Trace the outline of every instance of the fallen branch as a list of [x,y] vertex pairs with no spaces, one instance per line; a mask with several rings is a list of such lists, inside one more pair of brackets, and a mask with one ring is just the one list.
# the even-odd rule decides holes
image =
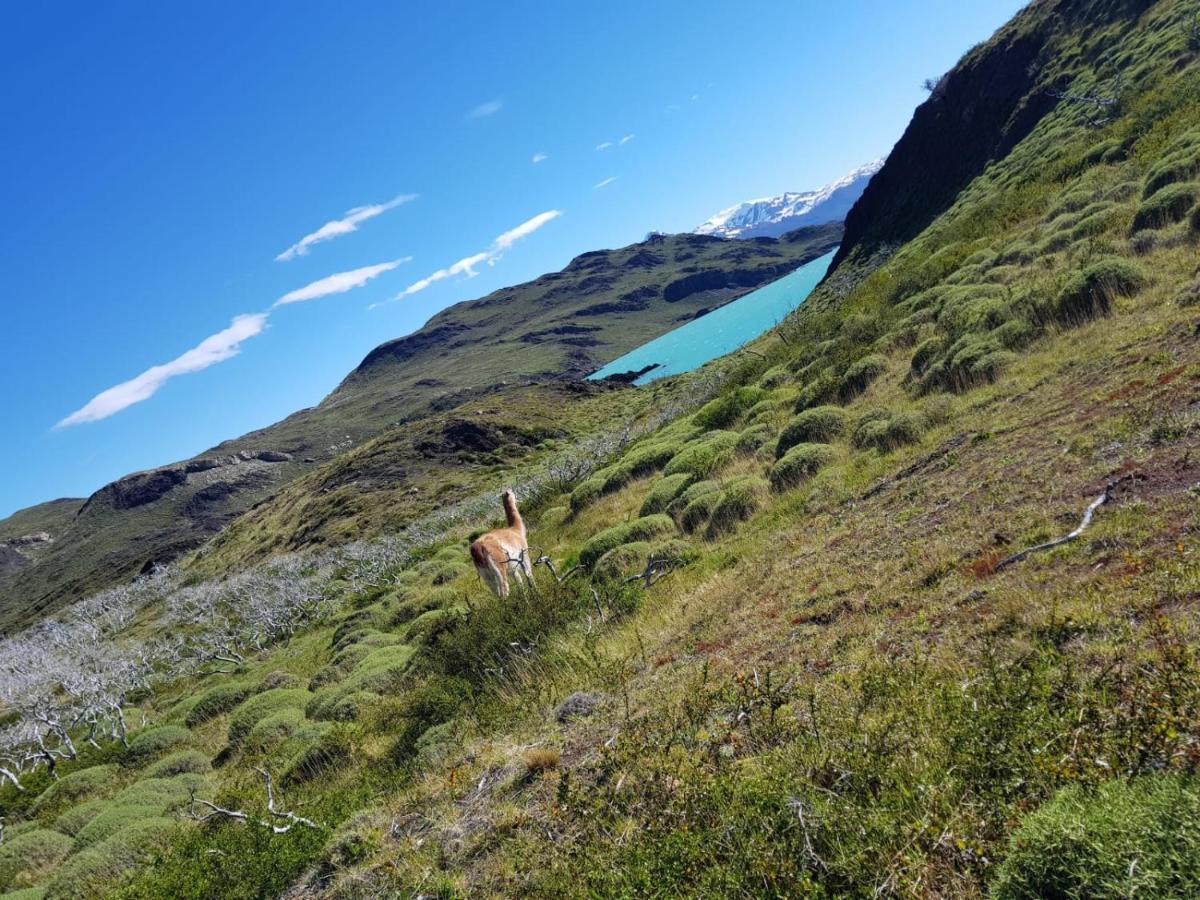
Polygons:
[[579,572],[586,571],[586,566],[580,564],[575,566],[568,570],[560,576],[557,571],[550,557],[543,554],[533,561],[533,565],[544,565],[555,579],[556,583],[560,585]]
[[[274,834],[285,834],[298,825],[318,829],[322,827],[311,820],[291,812],[276,809],[272,778],[266,769],[254,768],[263,778],[268,799],[267,808],[273,818],[286,821],[287,825],[279,825],[267,820],[253,818],[241,810],[233,810],[221,807],[209,801],[197,798],[193,788],[190,799],[188,817],[196,821],[203,822],[216,818],[226,818],[271,829]],[[197,805],[207,808],[209,812],[201,814],[193,811]]]
[[1103,492],[1090,503],[1086,509],[1079,525],[1071,532],[1057,539],[1019,551],[999,562],[992,571],[999,571],[1026,558],[1031,554],[1048,550],[1061,546],[1078,538],[1090,524],[1097,510],[1112,499],[1113,492],[1118,486],[1133,476],[1127,474],[1116,480],[1107,484]]
[[677,558],[651,558],[642,573],[629,576],[623,579],[622,584],[627,584],[637,581],[643,581],[646,588],[652,586],[672,571],[677,566],[683,562]]

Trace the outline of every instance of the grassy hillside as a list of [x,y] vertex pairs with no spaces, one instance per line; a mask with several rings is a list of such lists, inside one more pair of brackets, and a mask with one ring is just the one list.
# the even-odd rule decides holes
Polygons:
[[[1071,84],[1011,148],[981,163],[952,201],[900,247],[858,243],[812,300],[779,330],[720,364],[719,394],[694,409],[710,373],[579,398],[579,421],[602,427],[610,400],[646,403],[632,440],[568,448],[587,463],[566,486],[551,477],[550,456],[463,467],[480,496],[412,523],[397,539],[269,563],[222,581],[149,582],[131,605],[111,603],[98,640],[88,621],[23,637],[41,642],[72,627],[120,657],[152,659],[150,685],[122,691],[129,748],[111,740],[23,777],[24,792],[0,787],[7,836],[0,848],[0,888],[22,897],[639,897],[1179,897],[1200,894],[1200,560],[1200,270],[1200,47],[1193,3],[1165,0],[1138,11],[1101,0],[1040,2],[948,76],[991,65],[1018,26],[1072,66]],[[480,585],[464,553],[466,537],[498,518],[495,482],[517,482],[539,557],[534,583],[498,603]],[[295,528],[321,509],[300,495],[259,522],[264,530]],[[1070,99],[1107,93],[1120,74],[1120,102],[1102,108]],[[259,628],[280,597],[303,614]],[[576,403],[530,391],[532,413]],[[36,682],[62,702],[53,667]],[[0,694],[16,710],[27,692]],[[482,415],[497,431],[517,423]],[[28,659],[14,642],[0,656]]]
[[[35,557],[0,564],[0,634],[100,588],[130,579],[203,545],[244,511],[266,500],[303,475],[322,482],[321,467],[355,447],[357,454],[333,466],[344,483],[350,461],[380,452],[361,445],[389,427],[467,404],[504,402],[494,392],[497,386],[576,379],[668,330],[833,249],[841,235],[839,223],[796,231],[781,238],[739,241],[693,235],[660,235],[627,247],[583,254],[562,271],[445,310],[412,335],[381,345],[322,403],[266,428],[221,444],[192,459],[126,477],[101,489],[56,529],[55,541]],[[261,546],[306,545],[310,525]],[[399,455],[389,465],[401,471],[410,461]],[[418,455],[413,466],[422,470],[424,456]]]

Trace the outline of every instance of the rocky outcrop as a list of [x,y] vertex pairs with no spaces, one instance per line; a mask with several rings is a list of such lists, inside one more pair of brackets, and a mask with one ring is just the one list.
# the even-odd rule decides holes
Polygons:
[[730,288],[753,288],[765,283],[779,278],[794,270],[796,265],[773,265],[749,269],[737,269],[729,270],[719,269],[707,270],[688,275],[667,284],[663,291],[663,297],[668,302],[677,302],[702,291]]

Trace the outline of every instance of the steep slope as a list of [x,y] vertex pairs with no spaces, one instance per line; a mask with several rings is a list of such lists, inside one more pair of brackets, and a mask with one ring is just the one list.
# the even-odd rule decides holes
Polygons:
[[881,159],[855,169],[843,177],[815,191],[803,192],[787,192],[777,196],[746,201],[721,211],[696,228],[694,233],[741,239],[766,236],[775,237],[801,227],[818,225],[843,220],[862,194],[871,178],[882,166],[885,161]]
[[498,385],[579,378],[643,342],[831,250],[841,236],[839,223],[794,232],[780,239],[740,242],[695,235],[659,235],[628,247],[582,254],[561,271],[445,309],[414,334],[380,345],[318,406],[298,412],[271,426],[225,442],[192,459],[124,477],[94,493],[35,555],[6,550],[0,569],[0,632],[99,588],[134,577],[202,545],[243,512],[260,503],[303,474],[311,472],[395,424],[453,408]]

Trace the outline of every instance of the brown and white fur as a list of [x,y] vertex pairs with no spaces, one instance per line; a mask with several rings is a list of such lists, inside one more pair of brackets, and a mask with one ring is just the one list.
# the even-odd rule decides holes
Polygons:
[[514,492],[510,488],[502,494],[501,499],[505,510],[508,527],[489,531],[470,544],[470,554],[480,577],[499,598],[506,598],[509,592],[509,575],[521,570],[527,579],[532,577],[532,565],[528,548],[526,528],[518,509]]

